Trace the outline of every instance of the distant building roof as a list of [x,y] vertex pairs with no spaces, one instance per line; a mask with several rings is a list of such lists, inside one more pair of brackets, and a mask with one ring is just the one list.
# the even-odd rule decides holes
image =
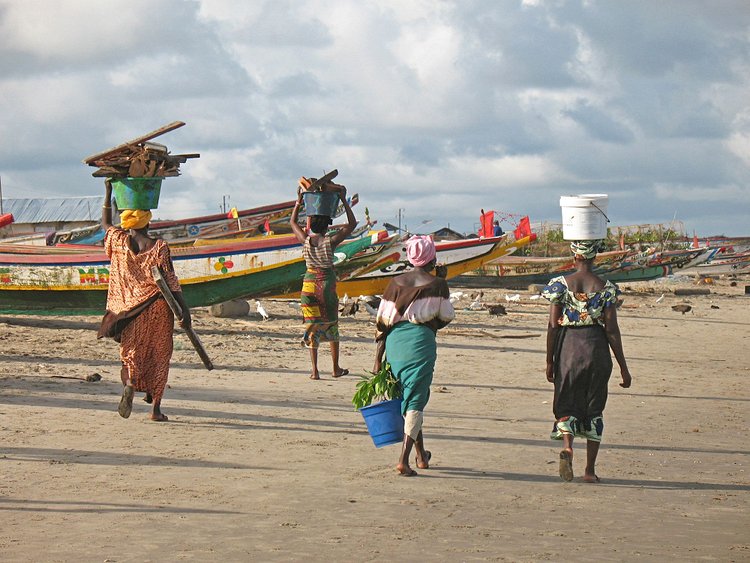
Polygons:
[[101,220],[101,206],[103,201],[101,196],[85,196],[87,197],[51,198],[36,198],[32,199],[12,198],[2,198],[3,213],[13,213],[14,223],[49,223],[91,221],[95,222]]
[[446,238],[451,239],[458,240],[466,238],[465,236],[458,232],[447,227],[442,228],[437,230],[432,233],[434,238]]

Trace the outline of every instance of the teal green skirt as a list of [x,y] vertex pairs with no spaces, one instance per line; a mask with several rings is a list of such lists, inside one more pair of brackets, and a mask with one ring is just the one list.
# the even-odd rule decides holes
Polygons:
[[428,402],[437,354],[435,333],[429,327],[404,321],[397,324],[391,329],[386,338],[386,358],[390,365],[395,377],[399,380],[403,391],[402,404],[402,415],[410,410],[423,411]]

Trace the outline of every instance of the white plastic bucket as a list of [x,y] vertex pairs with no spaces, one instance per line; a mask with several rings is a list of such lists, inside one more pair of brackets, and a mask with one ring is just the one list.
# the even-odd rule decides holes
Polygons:
[[562,214],[563,236],[564,240],[594,240],[607,238],[607,225],[609,221],[607,216],[608,194],[582,194],[573,196],[561,196],[560,203]]

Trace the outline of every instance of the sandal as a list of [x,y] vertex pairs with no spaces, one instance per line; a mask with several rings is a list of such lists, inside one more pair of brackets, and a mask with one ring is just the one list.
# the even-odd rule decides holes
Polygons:
[[121,417],[126,418],[130,416],[132,410],[132,406],[134,395],[134,389],[132,385],[125,385],[122,393],[121,400],[118,407],[118,412]]
[[571,453],[566,450],[561,450],[559,456],[559,472],[560,476],[564,481],[568,482],[572,481],[574,477],[573,472],[572,461],[572,457]]
[[347,369],[342,369],[338,372],[333,373],[332,377],[334,378],[338,378],[349,374],[349,370]]

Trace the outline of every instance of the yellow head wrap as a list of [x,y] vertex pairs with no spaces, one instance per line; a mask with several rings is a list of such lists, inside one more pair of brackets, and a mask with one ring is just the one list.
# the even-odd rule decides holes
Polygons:
[[132,229],[136,230],[141,229],[147,226],[152,218],[152,214],[150,210],[123,210],[120,216],[122,228],[127,230]]

